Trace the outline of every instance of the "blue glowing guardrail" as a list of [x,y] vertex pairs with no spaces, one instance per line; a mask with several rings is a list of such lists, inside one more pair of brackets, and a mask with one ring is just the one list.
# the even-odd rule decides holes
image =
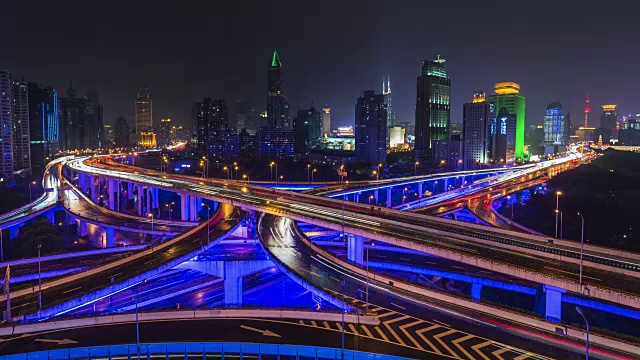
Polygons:
[[[164,355],[167,359],[172,355],[184,355],[185,360],[188,356],[215,355],[233,355],[237,356],[252,355],[279,355],[297,359],[304,358],[322,359],[369,360],[406,360],[407,358],[388,355],[345,350],[343,355],[342,350],[333,348],[295,345],[263,344],[226,342],[186,342],[178,343],[140,344],[140,355],[148,359],[153,355]],[[76,348],[43,351],[12,355],[0,356],[0,360],[37,360],[78,359],[105,358],[109,359],[127,357],[138,354],[136,343],[126,345],[116,345]]]

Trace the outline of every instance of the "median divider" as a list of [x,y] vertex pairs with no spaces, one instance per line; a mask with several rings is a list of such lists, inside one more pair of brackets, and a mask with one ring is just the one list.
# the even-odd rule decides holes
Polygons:
[[[207,310],[189,310],[154,312],[139,312],[138,317],[140,322],[171,320],[200,320],[223,319],[251,318],[256,319],[288,319],[316,321],[342,322],[342,314],[338,312],[321,312],[297,310],[275,309],[209,309]],[[1,327],[0,336],[5,336],[35,333],[39,332],[82,327],[100,326],[125,323],[137,321],[135,313],[109,315],[76,319],[40,322]],[[352,314],[344,314],[344,322],[376,326],[380,324],[377,316]]]
[[[457,297],[410,284],[397,279],[378,274],[371,270],[367,271],[334,255],[328,251],[316,245],[309,239],[303,233],[295,223],[291,221],[293,230],[306,245],[313,251],[325,257],[336,265],[340,266],[365,278],[378,282],[387,287],[393,287],[422,296],[458,306],[472,311],[485,313],[494,317],[521,324],[547,332],[557,333],[560,328],[569,337],[581,341],[586,341],[586,333],[580,329],[560,325],[531,317],[501,308],[488,305]],[[640,356],[640,345],[629,343],[591,333],[589,337],[591,343]]]

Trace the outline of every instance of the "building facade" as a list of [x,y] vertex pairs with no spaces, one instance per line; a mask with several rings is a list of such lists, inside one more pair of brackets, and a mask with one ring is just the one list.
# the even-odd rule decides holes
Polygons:
[[13,182],[13,168],[14,164],[13,159],[12,130],[12,116],[11,112],[12,104],[12,83],[9,71],[0,71],[0,184],[9,185]]
[[171,136],[171,128],[172,130],[171,122],[171,118],[161,119],[160,123],[156,130],[157,138],[157,145],[160,147],[166,147],[172,143]]
[[322,116],[322,135],[323,137],[327,137],[331,135],[331,109],[327,106],[326,106],[321,110],[323,111]]
[[[496,83],[494,87],[496,94],[489,96],[489,102],[495,103],[496,113],[500,113],[503,108],[507,110],[516,120],[515,137],[515,155],[517,160],[520,161],[524,159],[525,120],[526,100],[524,96],[520,95],[520,85],[513,82],[504,82],[500,83]],[[494,121],[497,123],[498,119]]]
[[377,164],[386,162],[387,130],[387,106],[385,102],[385,96],[382,94],[376,94],[372,89],[364,92],[363,96],[358,97],[355,108],[355,126],[356,158],[358,162],[369,164]]
[[84,116],[85,126],[85,135],[84,146],[91,149],[102,148],[104,140],[103,117],[103,106],[99,103],[97,91],[93,90],[87,90],[87,101],[85,104],[85,112]]
[[[610,144],[612,139],[617,139],[617,113],[616,111],[617,105],[602,105],[602,111],[600,121],[600,129],[598,129],[599,134],[602,135],[604,145],[605,144]],[[597,138],[593,141],[597,141],[599,137],[595,137]]]
[[115,120],[113,127],[114,137],[114,143],[115,147],[122,148],[130,146],[131,140],[130,141],[131,135],[131,127],[126,119],[122,115]]
[[148,131],[152,129],[153,125],[153,108],[152,99],[148,88],[145,86],[139,90],[136,96],[135,103],[135,130],[137,135],[144,131]]
[[53,159],[53,155],[60,149],[60,138],[59,133],[60,127],[58,109],[58,97],[57,93],[53,88],[45,87],[33,82],[28,82],[29,104],[29,128],[32,169],[34,174],[42,175],[47,162]]
[[504,107],[497,113],[495,125],[492,129],[492,142],[491,161],[495,164],[500,165],[513,166],[516,161],[516,143],[517,121],[517,115],[512,113]]
[[288,108],[284,92],[283,73],[283,67],[278,52],[274,50],[268,72],[267,106],[267,121],[266,126],[275,126],[285,129],[289,129],[287,117],[290,118],[290,111],[288,116],[287,115]]
[[544,122],[544,142],[546,146],[548,144],[565,145],[565,127],[564,118],[560,102],[555,102],[548,105],[545,113]]
[[12,91],[12,104],[11,108],[12,118],[12,131],[13,165],[14,173],[19,173],[23,175],[31,174],[31,157],[30,146],[28,90],[27,83],[22,81],[13,81],[11,89]]
[[228,128],[228,117],[226,104],[224,99],[217,100],[213,100],[210,98],[204,98],[202,102],[196,102],[193,107],[193,115],[197,138],[197,146],[200,151],[206,152],[206,142],[216,140],[216,135],[219,130],[226,128]]
[[464,103],[463,112],[462,139],[463,140],[462,153],[463,166],[465,170],[476,169],[482,164],[484,164],[488,161],[489,149],[491,143],[490,138],[490,104],[486,100],[486,95],[484,91],[480,90],[474,92],[472,103]]
[[461,135],[457,134],[458,135],[451,135],[449,139],[435,140],[433,143],[433,159],[435,164],[444,169],[458,169],[462,167],[462,144],[463,144]]
[[262,126],[257,134],[258,148],[258,160],[263,161],[294,160],[295,156],[294,147],[295,138],[293,130],[288,130],[275,126]]
[[66,97],[60,98],[60,128],[61,150],[73,150],[85,148],[85,122],[84,115],[85,113],[86,99],[78,96],[76,90],[71,87],[65,93]]
[[415,137],[414,154],[415,160],[424,163],[433,163],[432,154],[432,141],[439,140],[446,140],[449,136],[451,79],[448,77],[445,65],[445,60],[439,57],[435,60],[431,61],[424,61],[421,73],[417,80],[416,114],[415,117]]

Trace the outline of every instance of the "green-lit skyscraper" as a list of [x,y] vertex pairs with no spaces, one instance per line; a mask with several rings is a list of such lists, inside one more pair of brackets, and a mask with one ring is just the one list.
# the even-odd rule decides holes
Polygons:
[[525,122],[526,98],[519,94],[520,90],[519,84],[512,82],[502,82],[500,83],[496,83],[494,87],[496,94],[489,96],[489,102],[495,104],[496,114],[499,113],[502,108],[506,108],[510,115],[515,115],[516,121],[515,151],[516,161],[522,161],[524,157]]

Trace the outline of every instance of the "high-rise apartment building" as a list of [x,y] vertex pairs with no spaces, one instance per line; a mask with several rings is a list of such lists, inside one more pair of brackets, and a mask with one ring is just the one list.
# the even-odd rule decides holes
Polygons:
[[30,136],[29,133],[29,117],[28,88],[26,82],[18,81],[13,81],[11,89],[12,91],[12,105],[11,109],[12,117],[12,143],[13,153],[14,173],[31,174]]
[[484,91],[480,90],[474,92],[472,102],[464,104],[463,111],[463,115],[462,138],[463,142],[462,147],[462,157],[464,169],[477,169],[481,164],[485,164],[488,159],[489,148],[491,143],[489,135],[490,115],[490,104],[486,100],[486,95]]
[[259,130],[256,136],[258,143],[258,151],[257,151],[259,160],[275,161],[278,160],[293,160],[295,156],[294,147],[295,138],[294,134],[294,130],[288,130],[275,126],[262,126]]
[[564,132],[565,130],[564,117],[562,113],[562,107],[560,102],[555,102],[548,105],[545,114],[543,126],[544,128],[544,143],[548,145],[549,144],[564,145],[565,136]]
[[213,100],[210,98],[204,98],[202,102],[196,102],[193,107],[193,120],[195,125],[197,138],[197,146],[200,151],[206,152],[206,142],[215,140],[220,129],[228,128],[228,117],[227,108],[224,99],[217,100]]
[[153,112],[152,99],[149,90],[146,86],[141,88],[137,94],[135,100],[135,130],[137,135],[138,135],[145,131],[151,131],[153,124]]
[[319,143],[322,137],[322,115],[313,106],[306,110],[302,110],[298,111],[296,116],[293,120],[295,137],[294,150],[297,154],[305,154],[308,150],[308,148]]
[[171,123],[171,119],[167,118],[168,119],[161,119],[160,123],[156,131],[157,137],[157,145],[160,147],[165,147],[171,144],[172,140],[171,139],[171,130],[172,128]]
[[322,116],[322,135],[323,137],[327,137],[331,135],[331,109],[330,109],[327,104],[322,110],[323,111]]
[[58,97],[57,93],[53,88],[45,87],[33,82],[29,82],[27,86],[29,95],[29,124],[30,144],[32,167],[34,174],[42,175],[47,162],[53,159],[53,155],[60,149],[60,137],[59,132],[60,128],[58,108]]
[[508,110],[509,114],[513,115],[516,121],[515,136],[515,152],[516,160],[521,161],[524,157],[525,120],[526,101],[525,97],[519,94],[520,92],[520,85],[513,82],[502,82],[500,83],[496,83],[494,87],[496,94],[489,96],[489,102],[494,103],[496,110],[496,114],[501,112],[503,108]]
[[287,114],[288,105],[286,104],[286,100],[284,92],[283,77],[283,67],[278,52],[274,50],[268,72],[267,106],[267,126],[276,126],[285,129],[289,129]]
[[85,122],[84,118],[85,114],[86,98],[78,97],[76,90],[71,87],[65,92],[66,96],[60,99],[59,109],[60,113],[60,130],[61,150],[68,150],[85,149]]
[[428,60],[424,61],[420,75],[417,79],[416,114],[415,119],[415,137],[414,154],[415,160],[425,163],[432,163],[432,141],[437,140],[443,140],[449,138],[450,112],[450,103],[451,81],[447,74],[445,64],[445,60],[439,57],[432,61]]
[[[497,113],[495,117],[496,120],[492,127],[492,140],[491,161],[499,165],[513,166],[516,161],[516,154],[515,156],[516,146],[517,116],[504,107],[502,107]],[[490,111],[492,115],[494,114],[493,109],[493,102],[490,105]]]
[[13,99],[12,98],[12,83],[9,71],[0,71],[0,184],[4,185],[13,183],[13,169],[14,164],[13,159],[12,130],[12,111],[11,111]]
[[[598,133],[602,136],[604,144],[610,144],[612,139],[617,138],[617,113],[616,111],[617,105],[602,105],[602,111],[600,121],[600,129],[598,129]],[[595,140],[596,141],[598,140],[597,136]]]
[[104,140],[103,117],[103,106],[99,103],[97,91],[93,90],[87,90],[87,100],[85,104],[85,112],[84,116],[85,126],[85,133],[84,146],[89,149],[102,148]]
[[130,146],[131,127],[127,121],[122,115],[115,120],[113,127],[114,137],[114,145],[119,148],[126,147]]
[[355,135],[356,161],[371,164],[377,164],[386,162],[387,130],[387,106],[385,102],[385,96],[382,94],[375,94],[374,90],[364,91],[364,95],[358,98],[355,107]]

